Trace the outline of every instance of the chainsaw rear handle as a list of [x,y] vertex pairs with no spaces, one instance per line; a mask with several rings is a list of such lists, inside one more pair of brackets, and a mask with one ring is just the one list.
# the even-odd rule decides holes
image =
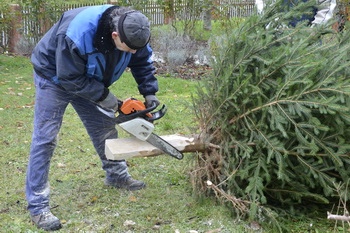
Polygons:
[[128,114],[124,114],[123,112],[119,111],[118,110],[119,115],[116,118],[120,124],[121,123],[124,122],[129,121],[138,117],[144,118],[145,120],[149,121],[153,122],[151,121],[157,120],[164,116],[167,110],[167,106],[164,104],[160,110],[152,113],[151,111],[155,110],[157,108],[157,104],[155,103],[153,103],[151,107],[147,108],[144,110],[138,111]]
[[[148,114],[145,119],[151,122],[159,119],[163,117],[167,111],[167,107],[164,103],[162,107],[160,110],[159,110],[155,112],[149,114],[153,115],[151,116],[153,117],[148,117]],[[153,103],[152,106],[153,108],[154,104],[156,107],[156,103]]]

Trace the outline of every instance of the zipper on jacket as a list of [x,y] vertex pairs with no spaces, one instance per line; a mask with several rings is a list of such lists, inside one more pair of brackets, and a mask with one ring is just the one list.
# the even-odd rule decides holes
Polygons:
[[107,88],[109,86],[107,78],[108,80],[108,77],[106,77],[106,72],[104,68],[100,59],[98,58],[100,57],[96,57],[97,62],[100,67],[102,74],[102,81]]

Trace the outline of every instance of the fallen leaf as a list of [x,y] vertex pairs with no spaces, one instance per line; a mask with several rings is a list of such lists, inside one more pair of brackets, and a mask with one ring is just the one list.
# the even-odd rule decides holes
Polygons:
[[18,128],[19,128],[23,127],[24,123],[23,121],[17,121],[16,123]]
[[33,101],[30,103],[25,105],[28,106],[33,106],[35,103],[35,101]]
[[90,203],[93,203],[98,200],[98,197],[97,196],[93,196],[95,197],[91,198]]
[[67,167],[64,163],[58,163],[57,166],[58,168],[62,168]]
[[207,233],[212,233],[221,232],[222,230],[222,228],[219,228],[211,230],[204,232]]
[[123,226],[128,227],[128,226],[132,226],[136,224],[134,221],[130,220],[126,220],[123,224]]
[[251,229],[255,231],[259,230],[261,227],[259,223],[255,221],[252,221],[249,225],[245,225],[245,226],[247,229]]
[[129,200],[133,202],[136,202],[137,200],[138,199],[134,196],[130,196]]
[[213,222],[212,218],[211,220],[208,221],[203,223],[205,225],[211,226]]
[[32,106],[24,105],[26,106],[21,106],[21,108],[32,108]]
[[10,209],[8,208],[4,208],[6,209],[0,209],[0,213],[5,213],[9,212]]
[[255,230],[259,230],[261,227],[259,223],[255,221],[253,221],[252,223],[251,221],[250,227],[251,225],[251,229]]

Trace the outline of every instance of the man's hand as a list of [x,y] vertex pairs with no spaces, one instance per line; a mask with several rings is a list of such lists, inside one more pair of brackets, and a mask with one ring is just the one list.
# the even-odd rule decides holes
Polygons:
[[110,91],[109,93],[105,99],[97,103],[97,104],[103,108],[111,110],[113,110],[115,113],[118,109],[118,100]]
[[154,95],[148,95],[146,96],[145,97],[145,102],[146,108],[148,108],[152,106],[153,106],[154,103],[157,107],[160,103],[156,96]]

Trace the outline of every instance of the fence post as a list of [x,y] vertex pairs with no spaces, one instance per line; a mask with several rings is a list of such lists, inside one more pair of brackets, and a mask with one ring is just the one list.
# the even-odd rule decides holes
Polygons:
[[174,0],[165,0],[164,3],[164,23],[167,24],[171,24],[174,18],[175,13],[173,12],[175,11],[174,6]]
[[[39,8],[40,9],[38,13],[39,25],[38,23],[39,29],[39,37],[41,37],[36,39],[40,40],[43,35],[52,27],[52,23],[50,19],[49,20],[47,10],[44,5]],[[55,23],[54,21],[53,23]]]
[[20,25],[21,27],[22,19],[21,8],[19,4],[11,4],[10,7],[11,15],[12,15],[10,23],[9,32],[9,52],[11,53],[15,53],[15,49],[16,45],[20,40],[21,36],[21,34],[19,31]]
[[211,23],[212,18],[213,8],[213,4],[214,0],[207,0],[206,3],[206,8],[203,13],[203,29],[209,31],[213,30],[212,29],[212,21]]
[[107,0],[107,4],[117,5],[118,3],[118,1],[114,0]]

